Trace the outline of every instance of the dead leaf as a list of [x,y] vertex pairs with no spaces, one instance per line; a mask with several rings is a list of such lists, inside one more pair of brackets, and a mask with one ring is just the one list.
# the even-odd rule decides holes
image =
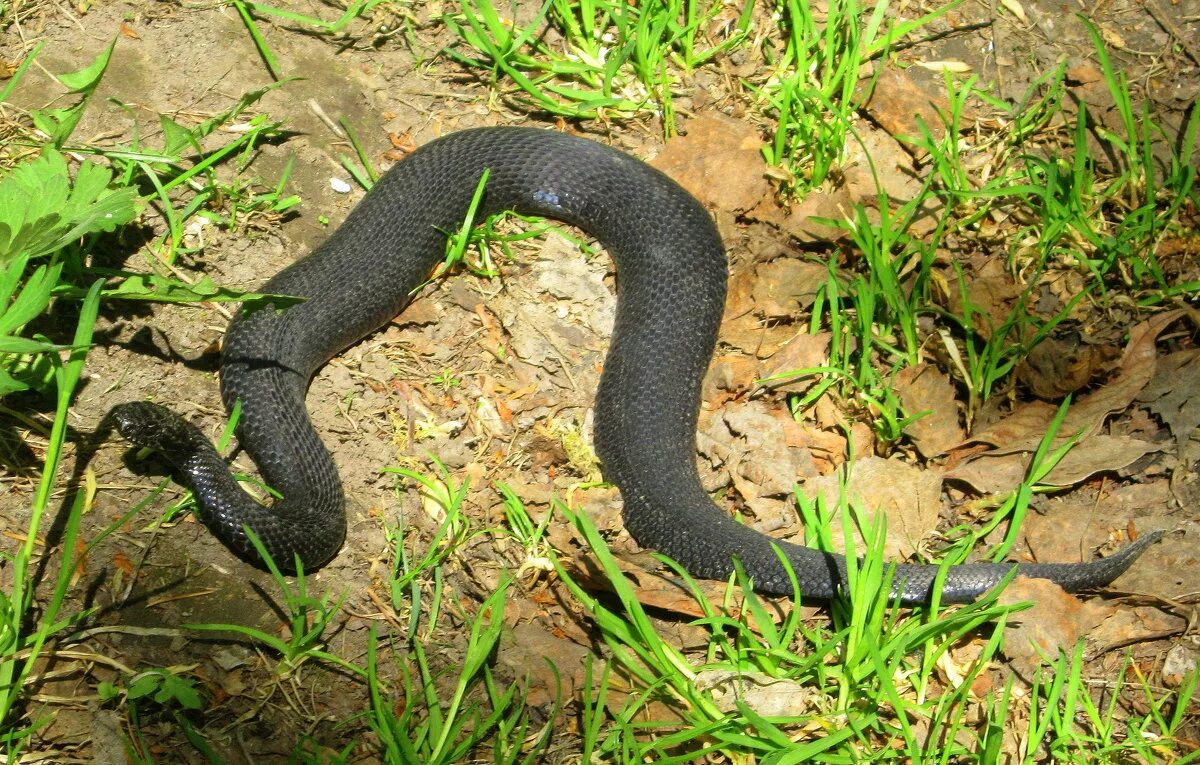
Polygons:
[[[894,138],[908,137],[913,138],[921,136],[921,123],[929,130],[934,140],[940,140],[946,132],[942,115],[948,113],[949,105],[944,96],[927,90],[906,71],[886,66],[879,75],[866,108],[872,119]],[[904,148],[909,151],[915,150],[910,144],[903,143]]]
[[959,417],[955,390],[947,375],[935,367],[923,364],[901,370],[892,382],[907,416],[922,415],[904,428],[904,433],[910,437],[919,451],[928,458],[941,455],[963,440],[964,433]]
[[735,486],[744,498],[753,499],[763,496],[790,497],[797,479],[817,476],[816,464],[806,449],[788,446],[798,440],[799,425],[788,415],[769,410],[765,402],[755,400],[735,403],[728,406],[716,417],[707,432],[715,441],[725,444],[729,450],[727,465]]
[[848,231],[843,227],[825,222],[845,219],[853,208],[853,199],[844,185],[831,190],[817,189],[809,192],[800,203],[789,206],[788,210],[781,209],[773,198],[767,197],[746,214],[748,218],[775,226],[801,242],[839,242],[849,237]]
[[988,426],[983,430],[966,439],[961,446],[978,443],[984,443],[995,447],[999,447],[1014,443],[1024,442],[1032,436],[1041,437],[1045,432],[1057,409],[1054,405],[1038,401],[1021,404],[1008,416]]
[[[1024,290],[1005,269],[1001,258],[988,258],[976,266],[975,272],[965,278],[966,299],[970,304],[970,312],[974,328],[986,339],[991,339],[996,330],[1006,323],[1022,297]],[[950,289],[947,296],[950,310],[959,315],[966,315],[967,307],[963,305],[962,290]],[[951,272],[943,276],[948,284],[957,285],[958,277]],[[1023,338],[1013,337],[1017,341]]]
[[792,319],[813,304],[818,290],[825,282],[828,275],[827,266],[795,258],[781,258],[759,265],[756,270],[757,276],[752,292],[756,314],[768,319]]
[[1028,24],[1028,18],[1022,5],[1016,0],[1000,0],[1002,6],[1009,11],[1023,24]]
[[[813,303],[819,286],[827,277],[827,268],[795,258],[779,258],[768,263],[758,265],[754,271],[738,270],[731,277],[720,333],[722,342],[744,352],[764,358],[774,353],[797,333],[791,321]],[[777,318],[785,321],[766,321]]]
[[718,391],[736,394],[749,390],[760,375],[758,361],[751,356],[740,354],[725,354],[714,359],[705,378],[703,390],[705,401],[716,404]]
[[1200,657],[1195,650],[1179,642],[1169,649],[1164,659],[1162,670],[1163,683],[1168,687],[1179,687],[1200,665]]
[[1093,656],[1146,639],[1155,639],[1165,634],[1182,633],[1187,627],[1186,620],[1178,616],[1166,613],[1155,607],[1142,607],[1138,608],[1121,608],[1113,615],[1105,620],[1094,630],[1089,633],[1089,648]]
[[[941,507],[941,478],[935,473],[898,461],[872,456],[855,461],[851,468],[846,490],[850,502],[860,510],[866,522],[874,521],[877,513],[884,513],[887,521],[885,555],[890,560],[907,559],[916,552],[918,543],[936,528]],[[808,479],[801,486],[802,493],[810,499],[823,494],[828,507],[836,509],[839,493],[839,477],[834,474]],[[841,518],[836,513],[832,519],[834,547],[843,552]]]
[[854,133],[859,140],[848,142],[843,168],[843,177],[852,201],[866,206],[868,217],[874,223],[878,221],[878,208],[881,192],[894,205],[906,203],[918,197],[922,199],[921,207],[914,215],[908,230],[913,236],[922,237],[935,230],[941,205],[935,196],[926,194],[922,185],[916,178],[912,155],[897,139],[882,129],[865,126]]
[[1160,445],[1126,436],[1095,435],[1076,444],[1042,480],[1043,484],[1053,486],[1073,486],[1100,472],[1116,472],[1131,465],[1146,454],[1160,450]]
[[766,163],[760,151],[761,141],[754,127],[745,121],[714,112],[689,120],[686,124],[686,134],[673,137],[651,164],[669,175],[688,191],[712,208],[734,212],[742,212],[755,207],[763,197],[771,192],[766,176]]
[[539,623],[525,623],[503,631],[496,660],[523,683],[527,694],[526,703],[535,706],[553,703],[560,693],[563,698],[572,698],[585,681],[585,658],[590,654],[588,649],[571,641],[555,637]]
[[1159,359],[1155,375],[1138,396],[1138,401],[1142,402],[1167,425],[1180,447],[1189,439],[1200,424],[1200,350],[1191,349],[1174,353]]
[[[1071,451],[1080,453],[1060,464],[1046,480],[1054,485],[1070,485],[1096,472],[1123,468],[1157,447],[1135,439],[1114,436],[1101,439],[1095,436],[1110,414],[1125,411],[1152,379],[1156,365],[1156,341],[1159,334],[1183,314],[1182,309],[1161,314],[1139,324],[1132,329],[1116,376],[1093,392],[1079,398],[1068,410],[1058,431],[1057,445],[1079,433],[1082,441]],[[1005,491],[1014,488],[1024,476],[1029,454],[1036,450],[1056,409],[1052,405],[1034,402],[1021,406],[1011,415],[969,439],[966,443],[982,441],[993,444],[996,449],[975,456],[948,473],[947,477],[965,482],[980,491]]]
[[1077,334],[1069,338],[1048,337],[1033,347],[1017,369],[1017,376],[1040,399],[1057,400],[1086,386],[1101,367],[1107,360],[1102,347],[1083,343]]
[[1017,577],[999,597],[998,603],[1005,606],[1032,600],[1034,606],[1011,616],[1005,629],[1005,638],[1002,652],[1011,662],[1015,670],[1027,680],[1031,680],[1044,659],[1055,660],[1060,652],[1070,652],[1078,640],[1088,634],[1107,617],[1117,611],[1114,607],[1090,601],[1080,601],[1049,580]]
[[815,334],[802,333],[791,339],[781,348],[769,357],[763,366],[764,385],[770,389],[786,392],[803,392],[817,381],[811,377],[797,377],[791,373],[822,366],[828,358],[831,334],[827,332],[819,332]]
[[807,687],[794,680],[775,678],[764,673],[751,671],[703,670],[695,676],[694,683],[697,689],[708,691],[718,709],[724,712],[736,712],[740,701],[760,715],[771,717],[796,717],[811,714],[815,706],[823,696],[817,689]]
[[[1079,441],[1041,481],[1043,485],[1064,487],[1077,485],[1093,475],[1104,472],[1114,472],[1127,467],[1148,453],[1160,450],[1160,445],[1124,436],[1094,435]],[[1026,476],[1032,456],[1030,451],[994,452],[982,454],[950,471],[946,477],[964,482],[980,493],[999,493],[1013,490]]]
[[1065,437],[1078,432],[1094,433],[1112,413],[1124,412],[1153,377],[1157,359],[1156,343],[1158,335],[1168,326],[1184,314],[1183,310],[1174,310],[1153,317],[1135,326],[1130,332],[1130,340],[1123,354],[1117,376],[1086,396],[1080,398],[1071,406],[1060,430]]
[[966,73],[972,71],[972,67],[965,62],[956,60],[943,60],[941,61],[934,61],[916,62],[915,65],[930,71],[939,72]]

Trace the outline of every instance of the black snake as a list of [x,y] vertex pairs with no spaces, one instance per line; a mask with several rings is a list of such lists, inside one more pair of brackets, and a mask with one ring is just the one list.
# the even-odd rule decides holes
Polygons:
[[[712,502],[697,476],[695,435],[702,380],[714,348],[726,293],[727,261],[712,219],[698,202],[664,174],[616,150],[588,140],[534,128],[487,128],[453,133],[414,152],[387,173],[321,247],[268,280],[262,292],[306,298],[285,309],[242,310],[230,324],[223,348],[221,391],[227,409],[242,401],[237,438],[281,498],[268,508],[244,493],[208,439],[183,419],[161,406],[140,401],[116,406],[111,414],[117,427],[131,442],[159,450],[185,475],[195,493],[199,515],[217,537],[244,559],[261,564],[242,527],[251,527],[282,570],[294,570],[293,555],[311,572],[338,553],[345,536],[344,494],[336,466],[305,411],[305,395],[311,377],[331,357],[396,316],[444,255],[446,232],[459,228],[485,169],[490,172],[479,215],[508,210],[546,216],[577,225],[604,244],[615,260],[619,282],[616,322],[595,405],[595,447],[605,475],[623,494],[625,526],[639,543],[669,555],[698,577],[726,578],[737,556],[759,591],[788,595],[792,588],[772,542],[787,556],[805,597],[827,599],[846,586],[845,558],[770,538],[737,522]],[[1115,555],[1088,563],[1019,565],[1023,575],[1048,578],[1071,590],[1104,586],[1125,570],[1159,534],[1148,534]],[[1015,564],[970,564],[950,568],[942,595],[943,602],[972,600],[1003,578]],[[937,566],[898,565],[894,593],[909,604],[928,600]]]

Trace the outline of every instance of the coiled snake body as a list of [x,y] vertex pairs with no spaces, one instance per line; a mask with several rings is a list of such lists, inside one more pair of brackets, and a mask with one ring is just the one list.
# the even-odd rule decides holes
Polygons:
[[[244,493],[209,440],[183,419],[158,405],[141,402],[118,405],[112,413],[117,428],[134,443],[159,449],[186,477],[196,494],[199,515],[217,537],[241,557],[261,564],[242,527],[252,528],[281,569],[293,570],[293,555],[310,571],[328,562],[340,549],[345,533],[344,495],[337,469],[305,411],[305,395],[311,377],[329,358],[399,314],[444,253],[446,232],[459,228],[484,170],[490,170],[480,215],[511,209],[566,221],[599,238],[615,259],[619,282],[616,322],[595,405],[595,446],[606,477],[621,489],[626,526],[638,543],[669,555],[698,577],[727,578],[736,555],[760,592],[786,594],[793,589],[768,537],[735,521],[711,501],[698,478],[694,446],[702,379],[714,349],[725,296],[728,264],[712,219],[698,202],[666,176],[623,153],[591,141],[534,128],[487,128],[450,134],[416,151],[387,173],[324,244],[268,281],[261,291],[306,298],[285,309],[243,310],[231,323],[224,342],[221,389],[226,408],[241,400],[238,440],[258,466],[265,481],[283,496],[268,508]],[[1091,563],[1020,565],[1022,574],[1051,579],[1070,589],[1103,586],[1125,570],[1157,535],[1146,535],[1117,554]],[[807,597],[827,599],[845,586],[844,558],[777,540]],[[971,600],[1002,579],[1015,564],[971,564],[951,568],[941,596],[944,602]],[[905,603],[926,601],[938,568],[933,566],[899,565],[894,591]]]

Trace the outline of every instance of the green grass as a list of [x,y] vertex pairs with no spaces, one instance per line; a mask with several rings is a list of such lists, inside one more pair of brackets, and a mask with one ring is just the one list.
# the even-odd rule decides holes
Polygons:
[[[545,0],[534,17],[522,25],[515,22],[511,11],[488,0],[463,0],[442,20],[459,40],[442,52],[467,68],[480,70],[501,95],[526,110],[575,119],[625,119],[639,117],[658,117],[665,135],[672,135],[676,130],[673,91],[688,81],[694,69],[744,44],[749,35],[752,4],[747,2],[713,34],[706,33],[723,9],[719,4],[703,4],[688,0],[659,0],[647,3],[628,3],[617,0]],[[562,45],[551,44],[543,33],[548,28],[562,38]]]
[[[588,544],[612,590],[601,598],[578,583],[546,540],[549,516],[535,523],[514,491],[497,485],[506,528],[474,529],[463,507],[467,487],[435,463],[433,471],[393,470],[444,518],[428,542],[389,524],[381,584],[392,617],[372,627],[363,656],[341,656],[330,643],[346,613],[345,595],[313,594],[311,579],[274,574],[279,631],[237,624],[184,624],[187,635],[247,641],[269,660],[277,683],[336,671],[362,691],[357,738],[330,752],[301,736],[292,762],[350,762],[362,746],[386,762],[547,761],[567,730],[578,731],[569,751],[583,762],[753,761],[767,763],[1002,762],[1011,740],[1026,742],[1017,762],[1122,762],[1194,757],[1182,734],[1195,728],[1197,672],[1173,690],[1154,687],[1131,656],[1115,678],[1089,681],[1081,645],[1053,657],[1030,688],[1010,679],[977,697],[971,687],[998,662],[1009,608],[990,595],[967,607],[899,609],[889,602],[882,528],[862,528],[866,554],[851,563],[851,592],[816,620],[748,593],[739,574],[714,601],[677,569],[698,613],[699,642],[682,650],[622,572],[587,515],[556,508]],[[928,360],[936,343],[962,391],[968,424],[988,400],[1011,387],[1014,371],[1030,349],[1083,306],[1154,305],[1195,297],[1200,284],[1173,282],[1154,249],[1200,201],[1195,182],[1197,109],[1178,135],[1168,135],[1137,102],[1094,28],[1094,55],[1120,116],[1117,130],[1066,109],[1065,67],[1044,74],[1020,105],[1000,101],[975,79],[948,77],[944,138],[930,127],[909,138],[927,157],[918,198],[897,205],[880,192],[878,216],[859,206],[842,219],[854,253],[825,252],[829,268],[807,326],[833,335],[828,364],[806,372],[817,384],[788,402],[798,415],[827,395],[850,417],[869,418],[882,444],[904,447],[910,417],[891,388],[895,372]],[[51,712],[35,702],[45,658],[86,638],[85,613],[73,610],[73,575],[89,551],[151,502],[151,496],[80,546],[81,519],[93,508],[95,488],[64,476],[69,417],[103,300],[146,300],[188,303],[261,299],[200,279],[185,283],[171,266],[187,255],[186,226],[199,218],[232,230],[285,215],[300,201],[285,192],[289,170],[265,183],[248,176],[258,146],[284,137],[282,126],[256,110],[265,94],[290,83],[269,43],[280,24],[343,39],[353,23],[384,13],[407,19],[396,3],[357,0],[331,22],[253,1],[233,4],[275,84],[243,94],[219,114],[190,125],[162,114],[154,139],[100,147],[79,143],[75,132],[110,64],[111,46],[80,71],[59,76],[67,92],[51,108],[32,111],[19,136],[0,150],[8,169],[0,183],[0,396],[42,396],[54,410],[22,540],[5,557],[6,585],[0,593],[0,741],[10,762],[33,750]],[[683,122],[679,102],[735,55],[758,64],[731,92],[762,132],[777,194],[788,199],[835,182],[861,107],[860,71],[918,38],[957,3],[899,22],[893,5],[836,0],[818,14],[804,0],[784,0],[771,8],[669,0],[651,3],[547,0],[517,25],[506,7],[488,0],[446,4],[447,60],[479,76],[501,102],[526,113],[613,125],[645,122],[669,137]],[[600,645],[577,698],[559,698],[544,719],[533,716],[521,684],[503,685],[492,671],[509,601],[518,596],[530,570],[556,579]],[[190,667],[128,667],[96,692],[126,717],[130,760],[149,764],[165,723],[209,763],[221,761],[200,720],[212,703],[207,687]],[[1041,275],[1066,270],[1081,276],[1086,289],[1051,316],[1031,313],[1022,299],[1000,325],[981,332],[962,271],[938,263],[949,239],[1001,259],[1031,294]],[[991,500],[991,521],[948,531],[947,561],[962,560],[992,529],[1008,531],[991,556],[1005,555],[1042,480],[1071,444],[1056,440],[1057,423],[1047,433],[1018,489]],[[504,540],[513,569],[481,603],[460,601],[448,570],[489,539]],[[496,221],[466,221],[449,254],[479,273],[493,275],[522,238]],[[100,269],[90,257],[139,216],[157,226],[140,272]],[[847,530],[864,525],[844,500],[833,507],[797,499],[811,545],[831,549],[833,517]],[[345,124],[354,154],[341,162],[364,189],[378,178],[365,144]],[[963,140],[964,114],[983,105],[1002,117],[999,127]],[[950,684],[938,667],[971,640],[978,650]],[[932,234],[913,236],[913,218],[931,200],[942,210]],[[11,96],[43,48],[39,45],[20,63],[0,96]],[[52,547],[37,547],[56,510],[66,515]],[[985,178],[964,153],[969,149],[992,158]],[[47,323],[58,305],[69,306],[67,327]],[[1000,238],[980,234],[997,219],[1011,222]],[[772,708],[764,688],[781,692],[793,705]],[[1111,171],[1096,160],[1097,141],[1116,159]],[[232,138],[219,129],[235,120],[249,127]],[[449,389],[459,377],[445,369],[434,381]],[[1153,157],[1160,144],[1170,151],[1164,164]],[[719,691],[739,687],[731,702]]]

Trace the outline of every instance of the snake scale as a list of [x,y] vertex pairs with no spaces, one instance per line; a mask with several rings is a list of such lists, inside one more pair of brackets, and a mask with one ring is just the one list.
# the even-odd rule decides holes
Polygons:
[[[242,310],[230,323],[223,347],[221,389],[226,408],[241,400],[238,440],[282,499],[264,507],[243,491],[207,437],[165,407],[147,402],[120,403],[111,413],[118,430],[133,443],[159,450],[195,490],[198,515],[217,537],[243,559],[261,564],[242,527],[251,527],[283,570],[294,570],[294,555],[309,572],[337,555],[345,536],[344,494],[336,466],[304,409],[311,376],[331,357],[398,315],[444,254],[446,233],[460,227],[485,168],[490,172],[479,215],[511,210],[565,221],[596,237],[614,257],[619,283],[615,325],[595,404],[595,447],[605,476],[622,492],[624,524],[638,543],[674,558],[696,577],[726,578],[738,557],[760,592],[791,594],[791,583],[772,543],[785,553],[805,598],[828,599],[846,586],[845,558],[770,538],[734,520],[711,500],[698,479],[695,434],[703,377],[715,346],[726,293],[727,260],[713,221],[700,203],[665,175],[628,155],[596,142],[536,128],[485,128],[449,134],[417,150],[387,172],[322,246],[269,279],[262,292],[306,298],[284,309]],[[1126,569],[1159,534],[1148,534],[1111,557],[1076,564],[967,564],[948,569],[942,602],[969,602],[1019,566],[1021,574],[1052,580],[1071,590],[1104,586]],[[897,565],[893,594],[908,604],[927,601],[938,569],[934,565]]]

